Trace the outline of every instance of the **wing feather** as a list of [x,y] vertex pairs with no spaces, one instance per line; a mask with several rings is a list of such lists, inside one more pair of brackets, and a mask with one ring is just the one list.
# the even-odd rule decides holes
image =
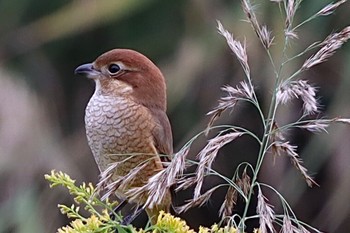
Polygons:
[[173,141],[171,127],[169,120],[165,112],[161,110],[153,110],[151,112],[155,120],[156,124],[156,126],[152,132],[156,149],[157,149],[157,151],[160,155],[164,155],[166,156],[161,156],[161,158],[164,162],[164,159],[168,160],[172,160],[171,159],[173,152]]

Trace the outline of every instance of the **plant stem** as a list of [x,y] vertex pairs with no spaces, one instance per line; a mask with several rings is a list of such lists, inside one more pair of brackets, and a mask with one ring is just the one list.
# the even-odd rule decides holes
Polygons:
[[[240,231],[244,233],[245,226],[245,222],[249,207],[254,189],[261,166],[263,161],[270,137],[270,132],[272,131],[273,123],[275,117],[276,105],[276,94],[274,93],[272,97],[272,98],[268,115],[267,119],[269,120],[269,121],[264,130],[264,133],[258,156],[257,164],[253,174],[252,183],[248,193],[247,200],[241,221],[238,226]],[[275,86],[279,85],[278,84],[278,79],[276,79],[275,82]]]
[[257,162],[255,170],[253,172],[253,176],[250,187],[249,192],[247,196],[247,200],[241,220],[238,226],[240,232],[244,232],[246,219],[252,196],[254,191],[254,188],[257,184],[257,179],[266,153],[268,148],[271,135],[271,133],[273,130],[273,123],[275,119],[277,108],[277,90],[281,80],[282,72],[284,64],[283,60],[284,60],[286,54],[286,50],[288,42],[288,37],[284,37],[284,45],[283,50],[281,56],[281,62],[277,71],[274,61],[270,52],[267,48],[266,51],[269,59],[272,64],[276,78],[275,79],[274,87],[274,91],[272,95],[268,113],[264,126],[264,132],[263,136],[259,150]]

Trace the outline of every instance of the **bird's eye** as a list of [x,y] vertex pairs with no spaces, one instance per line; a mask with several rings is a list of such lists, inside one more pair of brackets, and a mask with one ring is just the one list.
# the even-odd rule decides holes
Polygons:
[[121,70],[121,67],[119,65],[115,64],[111,64],[110,66],[109,64],[108,70],[111,74],[115,74]]

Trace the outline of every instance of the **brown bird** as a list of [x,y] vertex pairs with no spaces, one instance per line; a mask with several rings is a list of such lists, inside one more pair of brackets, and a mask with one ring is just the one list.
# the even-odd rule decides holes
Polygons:
[[[113,172],[112,180],[127,176],[132,169],[147,163],[126,186],[117,190],[116,195],[122,199],[128,199],[126,192],[132,188],[143,186],[154,175],[164,169],[159,155],[169,155],[173,154],[171,127],[166,112],[166,87],[164,78],[158,67],[144,55],[135,51],[126,49],[114,49],[101,55],[92,63],[85,64],[76,68],[75,73],[85,75],[89,78],[94,80],[96,85],[95,90],[86,108],[85,115],[85,125],[88,142],[100,171],[105,171],[111,163],[120,162]],[[158,206],[145,209],[153,225],[156,221],[160,210],[169,212],[171,203],[170,191],[169,190]],[[137,204],[142,204],[146,202],[147,197],[143,200],[136,200]]]

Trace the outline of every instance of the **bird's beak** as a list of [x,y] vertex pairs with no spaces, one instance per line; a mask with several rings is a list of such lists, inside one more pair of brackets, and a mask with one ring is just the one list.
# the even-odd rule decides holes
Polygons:
[[79,74],[87,76],[89,78],[95,78],[100,75],[100,72],[94,68],[92,63],[86,63],[88,64],[84,64],[77,67],[74,72],[75,74]]

